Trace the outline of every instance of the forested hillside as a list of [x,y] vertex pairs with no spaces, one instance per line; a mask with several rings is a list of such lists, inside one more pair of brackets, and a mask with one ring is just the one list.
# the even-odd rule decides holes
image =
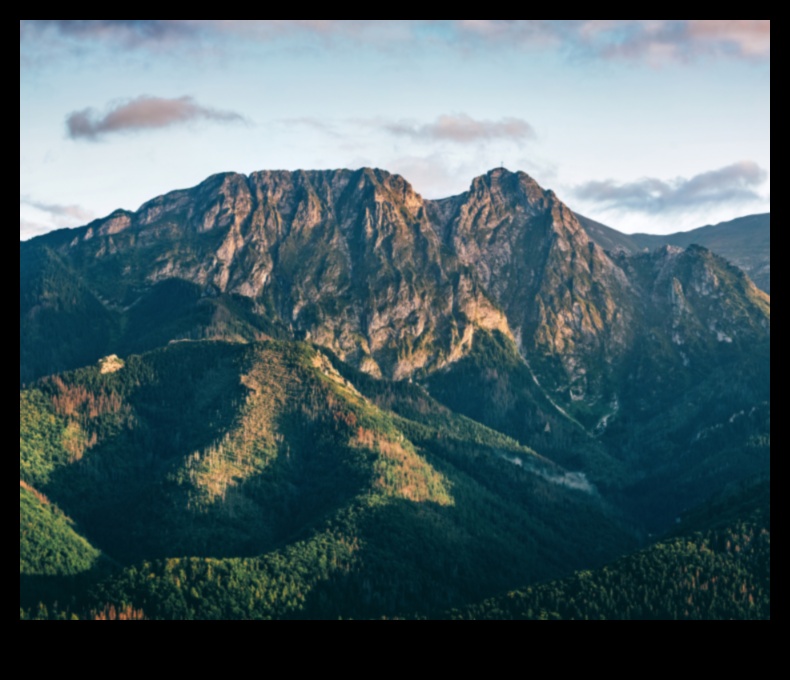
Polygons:
[[706,505],[691,514],[675,534],[646,549],[598,570],[579,572],[570,578],[515,591],[447,614],[454,619],[557,620],[653,619],[668,620],[763,620],[771,618],[770,582],[770,491],[766,483]]
[[[411,419],[376,406],[335,370],[327,356],[305,344],[275,342],[247,345],[218,342],[185,342],[119,363],[99,366],[44,380],[22,393],[22,480],[41,489],[70,514],[87,537],[113,561],[97,570],[95,583],[72,598],[57,597],[58,606],[70,613],[129,605],[154,618],[371,617],[419,608],[426,612],[584,565],[600,564],[636,544],[614,510],[591,487],[574,489],[565,470],[515,441],[442,408],[420,389],[392,382],[392,394],[411,389],[415,411]],[[32,571],[21,569],[27,608],[37,606]],[[70,567],[53,558],[35,573],[57,576],[68,574]]]

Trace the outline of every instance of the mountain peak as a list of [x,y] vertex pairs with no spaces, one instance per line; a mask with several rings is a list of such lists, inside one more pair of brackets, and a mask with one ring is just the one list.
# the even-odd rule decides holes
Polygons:
[[504,200],[508,202],[533,204],[540,202],[549,197],[553,196],[553,192],[547,192],[530,176],[522,171],[511,171],[501,166],[490,170],[483,175],[477,177],[472,181],[469,193],[478,198],[489,198],[495,200]]

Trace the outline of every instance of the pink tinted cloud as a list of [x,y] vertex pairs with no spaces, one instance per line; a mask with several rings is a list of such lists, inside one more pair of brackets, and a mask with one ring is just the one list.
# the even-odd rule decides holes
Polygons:
[[770,54],[770,20],[688,20],[688,31],[692,39],[717,44],[728,45],[742,55],[755,57],[766,56]]
[[447,141],[464,144],[499,139],[505,139],[513,141],[522,141],[535,138],[535,132],[531,125],[522,119],[508,117],[497,120],[478,120],[464,114],[438,116],[435,122],[422,125],[417,125],[404,122],[396,122],[384,124],[384,129],[393,134],[420,139],[440,141]]
[[90,220],[94,217],[93,213],[78,205],[73,204],[67,205],[50,203],[39,201],[26,197],[20,197],[20,203],[23,203],[43,212],[48,213],[56,219],[66,222],[82,221],[83,222]]
[[236,112],[215,109],[198,104],[192,97],[186,96],[171,99],[147,96],[144,95],[109,108],[103,115],[91,108],[73,112],[67,116],[66,123],[69,136],[73,139],[96,139],[107,134],[168,127],[199,120],[207,120],[221,122],[243,122],[244,118]]

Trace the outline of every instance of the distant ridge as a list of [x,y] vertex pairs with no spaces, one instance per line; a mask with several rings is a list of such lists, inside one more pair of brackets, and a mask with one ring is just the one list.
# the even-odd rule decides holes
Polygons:
[[604,249],[613,252],[621,251],[632,254],[646,249],[651,250],[664,245],[672,245],[684,248],[694,244],[703,246],[728,260],[745,271],[760,289],[770,294],[770,213],[749,215],[725,222],[667,235],[635,234],[625,234],[577,213],[576,217],[593,240]]

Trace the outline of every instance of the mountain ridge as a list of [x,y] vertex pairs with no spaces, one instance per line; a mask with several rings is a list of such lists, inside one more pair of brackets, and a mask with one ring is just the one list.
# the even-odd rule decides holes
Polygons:
[[652,250],[664,245],[687,247],[694,244],[706,247],[744,270],[760,289],[770,295],[770,213],[748,215],[712,225],[707,225],[686,231],[663,235],[635,233],[626,234],[577,213],[576,216],[592,239],[605,249],[612,252],[622,251],[633,254],[646,250]]
[[[524,354],[531,350],[555,356],[573,382],[574,347],[583,354],[596,351],[611,354],[631,323],[633,300],[626,294],[627,280],[609,257],[590,242],[575,217],[550,191],[545,192],[527,174],[495,169],[473,181],[470,191],[441,201],[424,201],[403,178],[379,170],[363,169],[355,171],[265,171],[245,176],[232,173],[215,174],[193,189],[172,192],[148,201],[135,213],[117,211],[82,228],[24,242],[36,245],[49,242],[71,267],[87,268],[91,289],[105,288],[114,262],[126,252],[123,287],[101,292],[100,297],[120,309],[140,302],[135,292],[175,278],[199,286],[203,296],[216,292],[258,301],[256,315],[280,324],[285,330],[308,337],[375,374],[404,378],[423,368],[430,370],[465,353],[476,328],[513,335]],[[515,252],[533,252],[528,262],[511,261]],[[390,311],[385,319],[377,313],[381,307]],[[364,283],[376,278],[375,290]]]

